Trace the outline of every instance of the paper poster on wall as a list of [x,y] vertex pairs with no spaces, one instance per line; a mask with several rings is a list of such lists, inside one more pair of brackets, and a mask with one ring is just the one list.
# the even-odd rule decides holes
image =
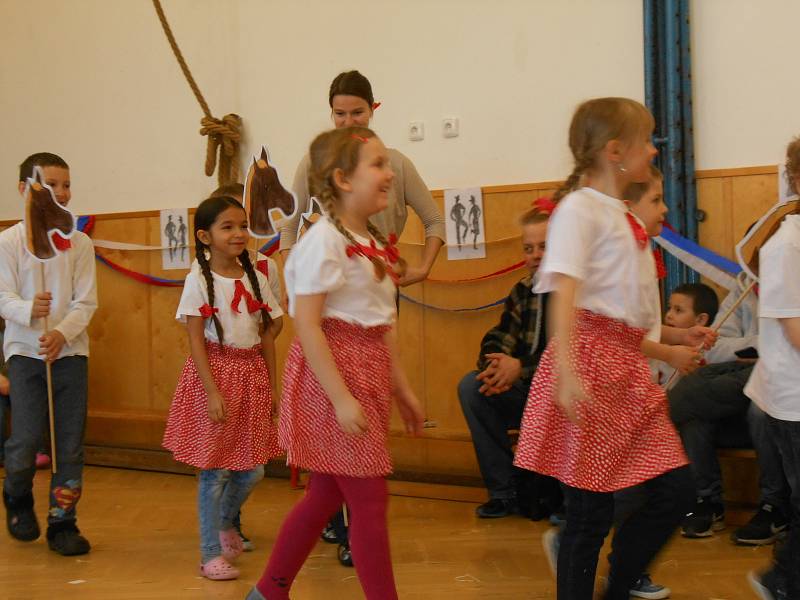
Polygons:
[[445,208],[448,260],[458,260],[482,258],[486,257],[482,195],[481,188],[468,188],[445,190]]
[[160,211],[162,258],[162,270],[188,269],[190,265],[190,254],[188,246],[188,212],[186,208],[180,209],[166,209]]

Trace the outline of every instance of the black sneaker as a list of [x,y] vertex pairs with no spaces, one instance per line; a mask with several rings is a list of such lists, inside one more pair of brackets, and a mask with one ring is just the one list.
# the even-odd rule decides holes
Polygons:
[[724,519],[724,508],[722,504],[713,502],[708,498],[698,497],[696,505],[693,511],[687,514],[681,527],[681,532],[684,537],[691,538],[702,538],[711,537],[715,531],[720,531],[725,528]]
[[778,577],[774,571],[771,570],[760,574],[751,571],[748,575],[748,580],[752,588],[761,600],[789,600],[785,584],[780,582]]
[[734,543],[741,545],[751,545],[755,546],[772,544],[779,535],[787,529],[788,521],[781,510],[768,503],[762,503],[758,511],[747,524],[732,533],[731,538]]
[[324,529],[320,537],[325,542],[331,544],[339,544],[340,542],[337,532],[335,527],[329,523]]
[[87,539],[83,537],[75,524],[74,520],[55,523],[49,525],[46,536],[49,548],[55,552],[64,556],[69,556],[86,554],[90,551],[91,547]]
[[241,523],[235,523],[234,526],[242,542],[243,550],[245,552],[252,552],[255,548],[253,543],[250,539],[246,537],[241,528]]
[[518,507],[515,499],[500,499],[494,498],[476,508],[476,515],[480,518],[501,518],[518,513]]
[[33,507],[34,503],[33,495],[30,493],[20,497],[13,498],[7,495],[4,490],[3,498],[6,509],[6,521],[9,534],[14,538],[21,541],[32,541],[37,539],[40,535],[40,530]]

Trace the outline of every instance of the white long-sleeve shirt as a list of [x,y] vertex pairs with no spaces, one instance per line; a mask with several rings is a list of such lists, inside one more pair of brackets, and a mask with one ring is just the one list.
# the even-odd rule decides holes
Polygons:
[[[758,316],[758,298],[752,290],[721,327],[719,331],[719,337],[714,347],[705,354],[706,361],[710,364],[728,362],[737,360],[736,352],[750,347],[758,348],[759,321]],[[740,296],[745,286],[740,282],[739,289],[731,291],[719,307],[715,324],[726,314],[730,307]]]
[[[6,360],[15,355],[41,359],[39,338],[44,333],[44,318],[31,319],[31,311],[35,294],[44,291],[50,292],[52,296],[48,326],[64,334],[66,342],[58,358],[77,355],[89,356],[89,348],[87,328],[97,305],[94,252],[91,240],[83,232],[75,232],[71,238],[71,248],[64,252],[59,252],[55,258],[42,263],[33,258],[25,248],[25,238],[22,222],[0,232],[0,316],[7,321],[3,347]],[[45,289],[41,288],[41,269],[43,265],[45,275]]]

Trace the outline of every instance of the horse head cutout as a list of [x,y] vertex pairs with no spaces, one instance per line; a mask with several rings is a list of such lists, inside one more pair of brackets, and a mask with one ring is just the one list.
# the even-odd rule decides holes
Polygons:
[[300,239],[322,216],[324,212],[317,198],[312,196],[309,200],[309,204],[308,211],[302,212],[297,234],[297,239]]
[[[274,237],[277,233],[277,224],[283,219],[291,217],[297,209],[297,201],[293,192],[286,190],[280,182],[277,170],[269,162],[269,156],[266,147],[262,145],[260,157],[254,156],[246,177],[244,193],[244,203],[248,216],[250,232],[254,237],[265,238]],[[273,214],[276,210],[280,212],[281,218],[276,219]]]
[[55,257],[59,251],[69,248],[69,239],[76,229],[76,220],[73,214],[65,207],[59,204],[51,187],[44,183],[44,177],[41,168],[36,166],[32,176],[27,179],[23,196],[25,200],[24,228],[26,240],[26,250],[39,261],[46,261]]
[[800,214],[800,197],[795,196],[783,202],[779,202],[763,215],[736,246],[736,255],[739,263],[748,276],[752,279],[757,280],[759,276],[759,250],[774,233],[778,230],[784,219],[788,215]]

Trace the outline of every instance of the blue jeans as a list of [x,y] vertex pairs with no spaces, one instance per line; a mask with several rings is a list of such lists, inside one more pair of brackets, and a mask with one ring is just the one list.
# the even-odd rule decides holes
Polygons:
[[200,470],[198,481],[198,506],[200,537],[201,562],[204,564],[222,553],[219,537],[219,531],[231,529],[242,506],[255,486],[264,476],[264,466],[260,465],[254,469],[245,471],[235,471],[223,469]]
[[791,491],[791,518],[789,534],[789,538],[776,554],[774,570],[785,582],[787,593],[786,597],[792,599],[800,598],[800,421],[786,421],[767,416],[768,426],[778,450],[789,487]]
[[[54,402],[55,441],[57,456],[57,471],[51,478],[48,524],[76,519],[76,507],[82,491],[83,445],[87,410],[88,380],[87,356],[69,356],[57,360],[51,364]],[[8,370],[11,389],[11,435],[5,443],[5,457],[6,478],[4,484],[4,493],[13,498],[28,496],[32,491],[36,453],[42,447],[44,432],[48,426],[48,407],[45,363],[41,360],[15,355],[8,360]]]
[[491,499],[511,499],[517,496],[517,481],[525,471],[513,466],[513,454],[507,430],[519,428],[522,416],[527,400],[530,384],[529,380],[518,380],[508,391],[492,396],[484,396],[479,390],[483,383],[475,379],[479,371],[472,371],[463,377],[458,386],[458,394],[464,416],[468,424],[481,474]]

